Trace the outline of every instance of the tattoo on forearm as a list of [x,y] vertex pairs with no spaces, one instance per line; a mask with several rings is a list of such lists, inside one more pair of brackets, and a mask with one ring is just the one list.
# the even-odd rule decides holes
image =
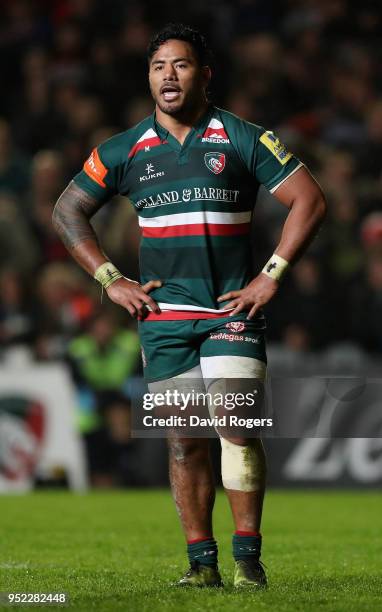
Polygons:
[[54,228],[69,251],[72,251],[74,247],[84,240],[93,240],[98,244],[97,238],[93,228],[90,223],[90,219],[97,211],[102,206],[102,202],[96,200],[81,189],[72,181],[60,197],[55,206],[52,219]]

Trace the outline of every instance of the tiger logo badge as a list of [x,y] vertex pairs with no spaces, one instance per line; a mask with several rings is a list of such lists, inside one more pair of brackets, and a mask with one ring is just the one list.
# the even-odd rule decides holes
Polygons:
[[226,162],[226,158],[224,153],[215,152],[205,153],[204,158],[205,164],[209,170],[215,174],[219,174],[224,170]]

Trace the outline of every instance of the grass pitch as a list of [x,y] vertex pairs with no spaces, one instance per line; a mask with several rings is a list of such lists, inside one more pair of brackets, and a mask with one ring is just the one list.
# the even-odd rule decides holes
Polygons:
[[232,567],[231,546],[232,522],[224,494],[218,493],[215,511],[215,536],[218,540],[220,565],[226,588],[217,590],[180,590],[170,586],[171,581],[178,579],[187,567],[184,542],[169,492],[158,490],[81,494],[47,492],[0,498],[0,591],[31,592],[67,592],[70,598],[69,607],[76,610],[129,611],[239,611],[306,612],[314,611],[353,612],[382,610],[381,497],[378,493],[322,492],[267,492],[263,525],[263,560],[268,567],[269,589],[261,593],[235,592],[232,586]]

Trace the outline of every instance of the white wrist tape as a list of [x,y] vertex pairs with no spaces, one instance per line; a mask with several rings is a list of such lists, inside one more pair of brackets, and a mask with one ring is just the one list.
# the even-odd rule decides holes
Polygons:
[[123,276],[120,271],[110,262],[106,262],[98,267],[94,274],[94,278],[101,284],[104,289],[106,289],[113,283],[117,280],[124,277]]
[[289,267],[289,263],[283,258],[276,254],[273,254],[266,264],[262,270],[262,272],[271,278],[275,280],[280,281],[286,272]]

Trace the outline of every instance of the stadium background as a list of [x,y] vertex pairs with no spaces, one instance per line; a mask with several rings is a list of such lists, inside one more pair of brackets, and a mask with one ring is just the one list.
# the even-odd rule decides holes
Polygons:
[[[51,215],[56,199],[96,144],[142,120],[154,108],[148,91],[145,50],[150,36],[166,22],[179,20],[202,29],[215,52],[211,96],[214,103],[274,131],[311,169],[328,197],[329,213],[324,227],[302,261],[292,271],[274,302],[267,307],[270,372],[273,376],[294,377],[320,374],[338,376],[379,376],[382,346],[382,212],[382,141],[381,42],[382,12],[376,1],[319,0],[259,1],[195,0],[182,6],[169,0],[132,2],[120,0],[4,0],[0,28],[0,67],[2,78],[0,104],[0,329],[2,374],[0,385],[0,468],[3,479],[30,472],[34,485],[66,485],[68,476],[59,461],[47,472],[39,471],[36,451],[10,458],[5,438],[9,419],[38,413],[43,423],[45,406],[36,406],[36,396],[23,391],[21,383],[32,373],[39,386],[53,386],[50,366],[59,372],[56,389],[69,385],[76,415],[76,427],[84,443],[86,461],[93,486],[165,485],[167,471],[163,440],[130,440],[129,405],[131,396],[139,392],[141,365],[135,325],[123,311],[104,300],[101,306],[99,288],[71,260],[51,227]],[[308,441],[303,449],[297,440],[270,441],[270,483],[286,485],[375,486],[382,483],[378,440]],[[130,278],[138,278],[138,229],[130,203],[115,198],[93,221],[102,246],[116,265]],[[286,211],[265,191],[260,192],[254,222],[254,258],[258,270],[273,251]],[[34,428],[34,437],[44,444],[43,425]],[[364,463],[350,462],[352,454]]]

